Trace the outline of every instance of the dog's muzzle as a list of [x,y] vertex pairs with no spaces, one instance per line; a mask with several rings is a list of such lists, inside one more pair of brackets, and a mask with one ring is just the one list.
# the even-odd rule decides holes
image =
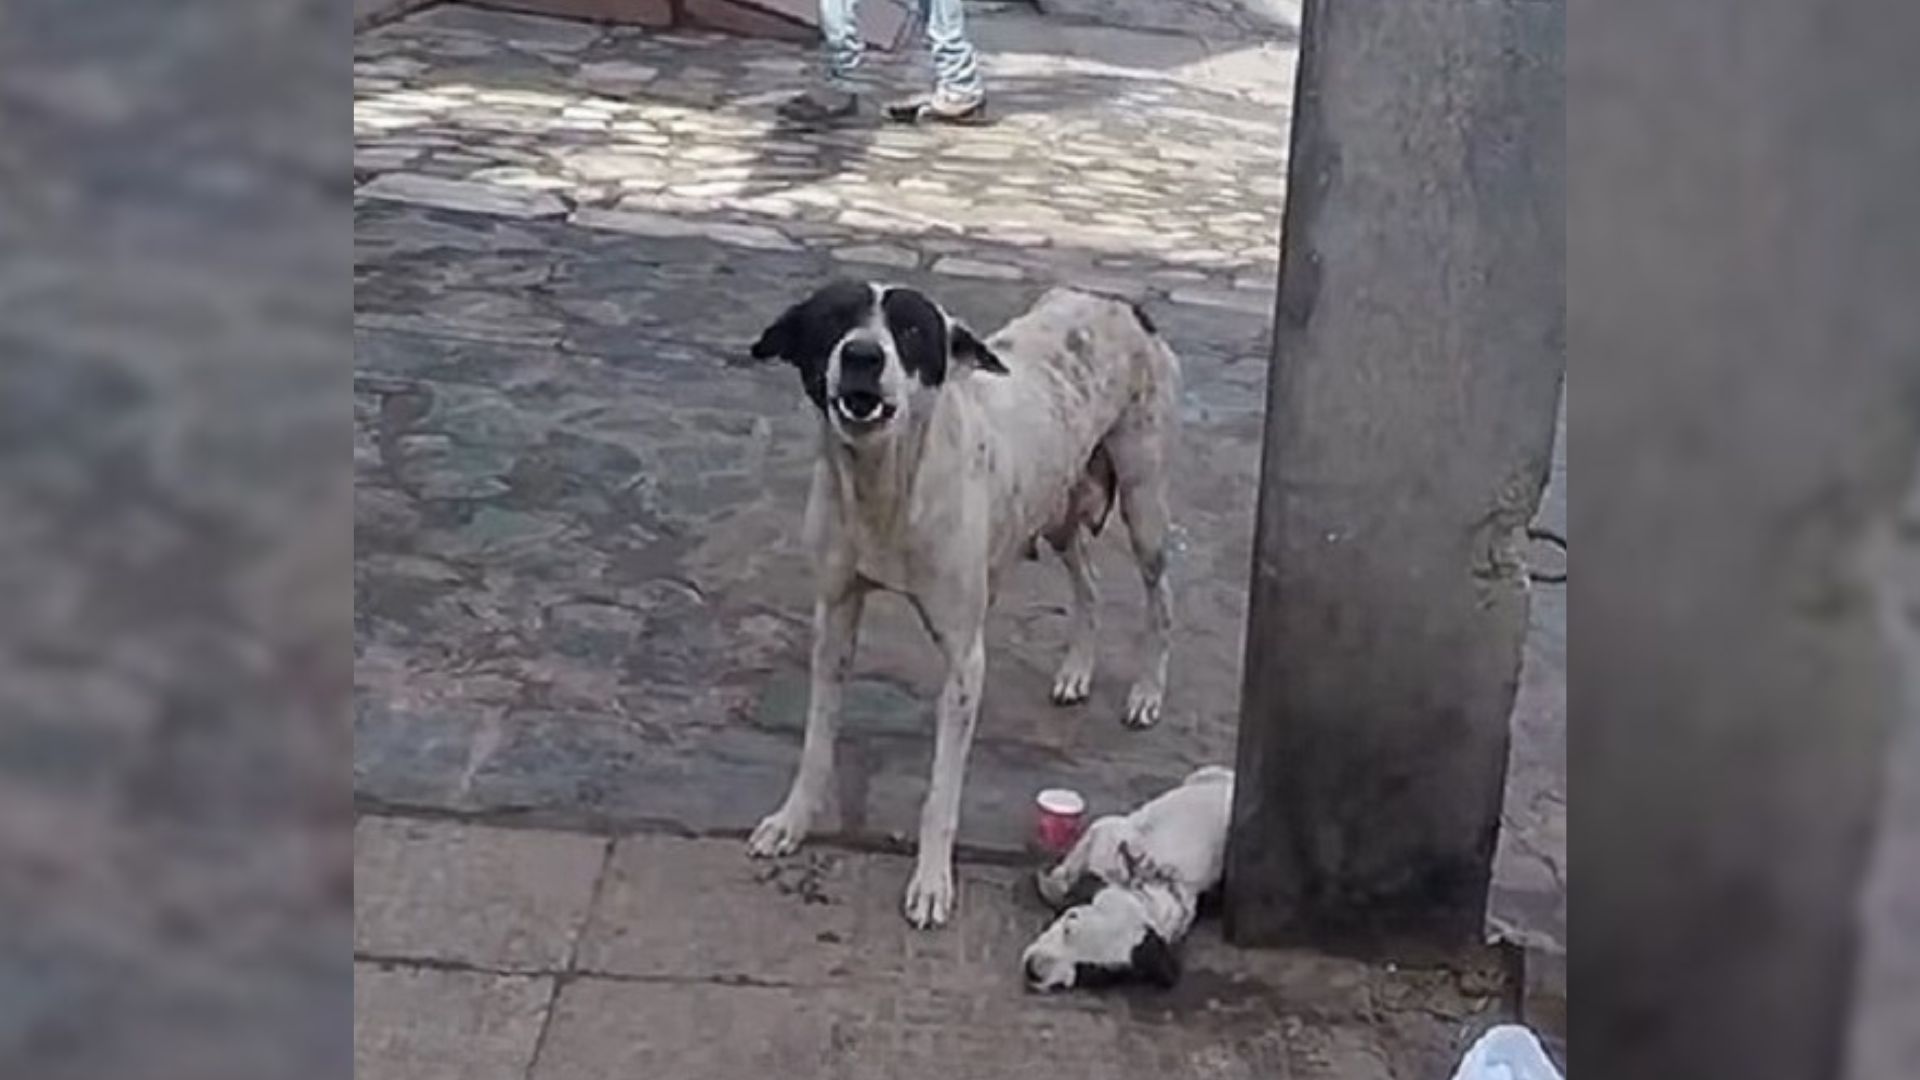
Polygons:
[[833,408],[839,419],[852,430],[871,430],[892,419],[898,408],[878,393],[861,390],[843,390],[833,400]]

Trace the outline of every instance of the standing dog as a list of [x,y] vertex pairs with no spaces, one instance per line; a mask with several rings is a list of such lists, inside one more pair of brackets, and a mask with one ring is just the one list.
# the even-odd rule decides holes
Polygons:
[[965,768],[983,685],[985,617],[1003,572],[1045,538],[1064,558],[1074,594],[1071,642],[1052,689],[1053,701],[1066,705],[1087,699],[1096,651],[1095,590],[1086,546],[1118,500],[1147,593],[1147,664],[1130,691],[1124,719],[1131,727],[1151,726],[1161,713],[1169,647],[1172,596],[1165,576],[1168,523],[1167,458],[1177,419],[1180,363],[1142,311],[1121,300],[1057,288],[986,342],[914,289],[840,280],[783,313],[751,348],[755,359],[782,358],[794,364],[823,422],[804,529],[817,577],[809,707],[799,768],[786,801],[753,832],[749,850],[758,857],[789,853],[804,839],[829,785],[841,697],[866,593],[879,588],[908,596],[946,660],[930,786],[922,809],[916,865],[904,899],[907,920],[921,928],[944,924],[954,903],[952,858]]
[[1062,913],[1022,954],[1022,967],[1029,988],[1045,991],[1094,986],[1135,979],[1170,986],[1179,978],[1179,961],[1173,949],[1192,927],[1202,896],[1217,887],[1222,880],[1235,774],[1225,767],[1211,766],[1194,771],[1182,784],[1124,816],[1108,816],[1095,821],[1062,861],[1037,879],[1041,896]]

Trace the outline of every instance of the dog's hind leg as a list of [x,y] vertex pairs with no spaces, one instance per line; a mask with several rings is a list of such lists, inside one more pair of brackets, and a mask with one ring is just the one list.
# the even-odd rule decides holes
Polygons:
[[1098,599],[1093,569],[1089,557],[1087,532],[1076,524],[1060,552],[1069,576],[1073,595],[1072,620],[1068,650],[1052,685],[1051,700],[1057,705],[1070,705],[1084,702],[1088,697],[1096,658],[1098,631],[1097,609]]
[[834,749],[844,684],[855,650],[858,625],[864,605],[864,590],[852,582],[816,603],[809,700],[800,765],[783,806],[760,822],[749,840],[749,853],[757,858],[790,854],[804,840],[823,801],[832,776]]
[[1098,631],[1096,579],[1088,551],[1089,539],[1102,531],[1112,511],[1116,496],[1116,473],[1112,458],[1104,446],[1095,446],[1084,472],[1071,491],[1065,513],[1045,534],[1050,545],[1062,556],[1074,594],[1069,649],[1056,675],[1051,695],[1054,704],[1069,705],[1086,701],[1096,660]]
[[1170,518],[1167,490],[1164,428],[1148,424],[1146,430],[1133,430],[1110,443],[1119,481],[1121,511],[1130,535],[1132,549],[1146,591],[1147,629],[1143,668],[1130,691],[1123,718],[1127,727],[1146,728],[1158,722],[1162,711],[1172,635],[1172,597],[1167,575],[1167,549]]

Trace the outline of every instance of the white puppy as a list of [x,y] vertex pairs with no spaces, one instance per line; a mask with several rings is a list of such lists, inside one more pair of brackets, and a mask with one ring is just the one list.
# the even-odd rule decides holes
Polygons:
[[1180,785],[1124,816],[1108,816],[1095,821],[1063,860],[1038,878],[1039,892],[1052,906],[1067,908],[1023,953],[1021,962],[1029,988],[1047,991],[1139,980],[1170,987],[1179,977],[1179,963],[1173,948],[1191,928],[1202,896],[1221,881],[1231,810],[1234,774],[1229,768],[1211,766],[1197,770]]
[[783,357],[799,370],[804,390],[821,413],[821,438],[805,525],[817,576],[810,697],[800,764],[786,800],[754,830],[749,849],[757,856],[784,855],[801,843],[829,790],[840,700],[866,595],[882,589],[909,597],[947,662],[947,677],[939,698],[931,778],[920,821],[917,862],[904,899],[907,918],[919,927],[944,924],[953,904],[952,857],[965,768],[985,676],[983,629],[990,602],[1005,572],[1045,539],[1063,555],[1074,593],[1073,634],[1052,695],[1062,705],[1086,700],[1094,659],[1096,598],[1086,544],[1118,503],[1147,593],[1146,662],[1130,693],[1123,721],[1144,728],[1160,717],[1170,644],[1171,592],[1165,575],[1168,514],[1166,457],[1177,420],[1179,362],[1143,311],[1121,300],[1058,288],[984,342],[923,293],[910,288],[844,281],[828,285],[781,315],[752,347],[755,358]]

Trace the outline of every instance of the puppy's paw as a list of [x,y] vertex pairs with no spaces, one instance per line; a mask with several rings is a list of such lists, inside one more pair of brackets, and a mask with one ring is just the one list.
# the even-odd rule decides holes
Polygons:
[[925,864],[918,865],[907,887],[904,902],[904,912],[908,922],[916,928],[924,930],[944,926],[952,913],[955,898],[951,866],[944,861],[930,866]]
[[748,846],[749,854],[757,859],[788,855],[795,851],[806,837],[810,823],[808,814],[790,807],[783,807],[761,821],[750,837]]
[[1144,729],[1154,726],[1161,719],[1163,690],[1157,683],[1143,681],[1135,684],[1130,692],[1123,720],[1125,726],[1135,729]]
[[1070,656],[1062,665],[1055,677],[1050,696],[1052,703],[1059,706],[1069,706],[1085,702],[1089,697],[1092,674],[1092,664]]

